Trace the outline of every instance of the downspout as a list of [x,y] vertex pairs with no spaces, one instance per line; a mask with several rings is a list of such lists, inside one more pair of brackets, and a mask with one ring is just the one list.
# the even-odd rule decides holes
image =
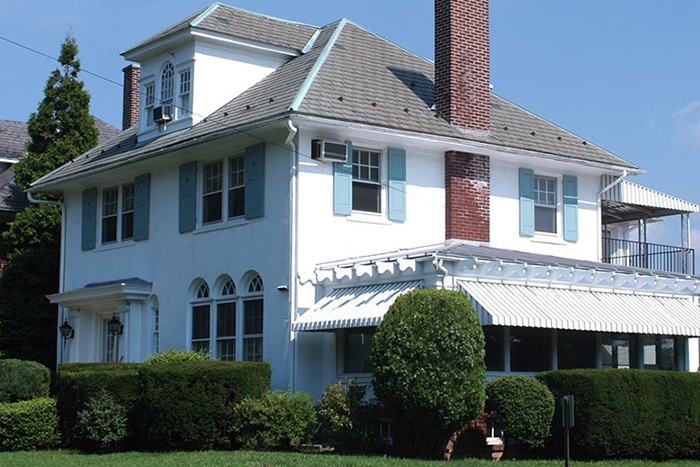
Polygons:
[[[34,204],[40,204],[55,205],[60,207],[62,216],[61,221],[60,265],[59,270],[59,292],[62,293],[65,289],[65,253],[66,231],[66,225],[67,221],[66,216],[66,212],[67,208],[64,203],[60,201],[37,199],[31,191],[27,191],[26,194],[29,201]],[[57,359],[56,365],[56,369],[58,369],[58,365],[63,362],[64,352],[64,345],[62,345],[60,333],[58,333],[57,342],[57,346],[60,350],[60,354]],[[64,314],[64,308],[60,306],[60,313],[57,314],[57,329],[60,327],[66,317]]]
[[[289,223],[290,235],[290,253],[289,257],[290,265],[289,279],[290,327],[292,326],[297,317],[297,302],[298,284],[297,277],[298,273],[297,254],[298,247],[297,236],[298,194],[298,164],[299,160],[298,145],[298,128],[294,126],[290,118],[286,122],[289,133],[284,144],[290,146],[291,152],[291,166],[289,186],[290,219]],[[292,355],[290,372],[291,382],[291,390],[294,394],[296,390],[297,356],[297,341],[294,331],[290,330],[290,336],[293,340],[293,344],[291,348]]]
[[[616,186],[629,176],[629,172],[623,168],[622,175],[612,182],[603,188],[598,192],[597,197],[598,206],[601,207],[602,195]],[[598,242],[597,249],[599,256],[600,260],[602,260],[603,248],[602,241],[603,243],[602,234],[602,214],[599,218],[600,223],[598,230],[598,236],[597,234]],[[601,215],[602,213],[602,206],[601,208]]]
[[441,278],[442,284],[442,288],[445,288],[445,277],[449,274],[448,269],[444,267],[443,263],[443,259],[437,257],[437,254],[433,254],[433,258],[432,263],[436,270],[436,271]]

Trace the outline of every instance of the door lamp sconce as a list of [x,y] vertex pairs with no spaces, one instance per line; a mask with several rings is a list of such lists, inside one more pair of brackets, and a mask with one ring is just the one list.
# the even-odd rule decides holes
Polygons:
[[75,331],[73,327],[68,323],[67,318],[62,325],[59,328],[61,335],[64,339],[64,340],[73,339],[75,334]]
[[107,322],[108,332],[114,336],[123,334],[123,326],[117,315],[118,314],[114,314],[112,318]]

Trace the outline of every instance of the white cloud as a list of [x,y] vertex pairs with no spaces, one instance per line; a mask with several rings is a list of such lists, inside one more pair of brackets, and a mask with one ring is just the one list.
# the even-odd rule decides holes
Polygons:
[[694,100],[681,109],[677,110],[672,113],[672,117],[681,117],[690,113],[697,108],[700,107],[700,100]]
[[671,116],[674,120],[674,127],[676,139],[684,143],[700,147],[700,100],[693,100],[684,107],[673,112]]

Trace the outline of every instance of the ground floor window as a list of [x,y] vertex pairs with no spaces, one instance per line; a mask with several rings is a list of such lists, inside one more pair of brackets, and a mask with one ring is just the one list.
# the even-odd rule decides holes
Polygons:
[[376,328],[354,328],[350,329],[345,329],[341,339],[343,351],[343,373],[367,373],[372,372],[370,360],[370,352]]
[[556,331],[557,339],[557,365],[558,369],[596,368],[596,346],[596,334],[592,332],[561,330]]
[[520,372],[537,372],[551,369],[552,332],[550,329],[530,328],[511,328],[510,335],[511,371]]

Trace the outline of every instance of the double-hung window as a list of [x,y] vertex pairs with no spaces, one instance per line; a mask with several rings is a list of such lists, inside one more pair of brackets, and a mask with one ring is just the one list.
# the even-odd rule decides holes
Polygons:
[[244,319],[243,342],[243,359],[247,361],[262,361],[263,351],[263,300],[262,296],[263,288],[263,283],[260,276],[255,276],[250,282],[248,289],[248,293],[252,295],[258,295],[258,297],[244,300]]
[[155,105],[155,89],[156,85],[155,82],[150,82],[145,85],[144,88],[145,103],[144,107],[147,118],[147,123],[149,126],[154,123],[153,118],[153,109]]
[[353,149],[352,176],[352,209],[355,211],[361,211],[375,213],[381,213],[381,152],[362,149]]
[[177,113],[178,117],[184,117],[190,115],[191,111],[191,103],[190,99],[191,91],[191,73],[190,69],[179,72],[179,93]]
[[557,233],[557,192],[556,190],[557,180],[553,178],[534,176],[534,209],[535,231],[540,232],[553,233]]
[[134,238],[134,217],[135,195],[135,186],[133,182],[119,187],[114,187],[103,190],[102,195],[102,234],[101,238],[103,244],[115,242],[119,239],[119,233],[121,230],[121,240],[128,240]]
[[195,302],[192,307],[192,351],[210,351],[210,326],[211,322],[210,315],[210,309],[211,307],[209,299],[210,294],[209,287],[206,283],[202,283],[197,290],[195,298]]
[[236,302],[233,298],[236,294],[235,284],[230,280],[224,284],[222,291],[222,300],[230,299],[233,301],[224,301],[217,303],[217,327],[216,325],[217,346],[216,357],[221,360],[231,361],[236,360],[236,315],[237,311]]
[[[202,218],[204,224],[221,221],[225,216],[229,219],[245,215],[245,173],[244,156],[240,155],[225,160],[203,165],[203,185]],[[223,211],[226,205],[226,212]]]

